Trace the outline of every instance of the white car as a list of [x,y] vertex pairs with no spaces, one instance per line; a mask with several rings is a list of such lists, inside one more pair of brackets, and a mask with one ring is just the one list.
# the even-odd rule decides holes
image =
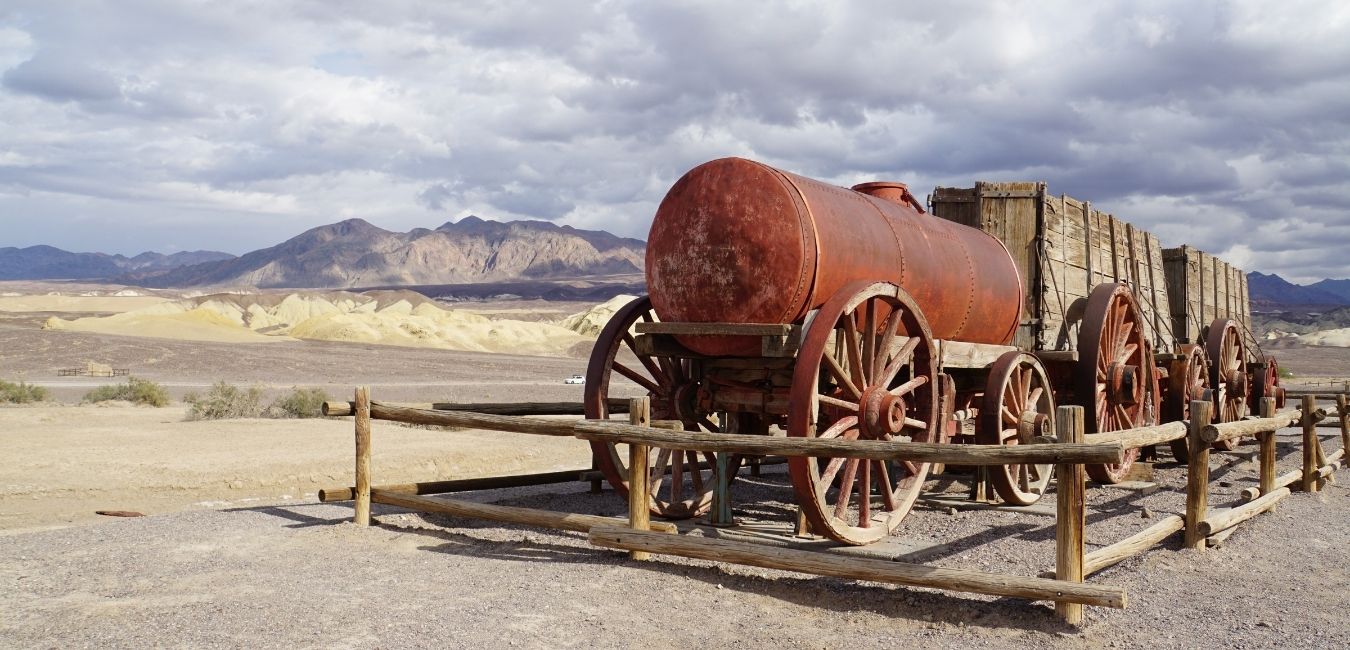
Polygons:
[[579,374],[575,374],[565,379],[564,382],[566,384],[584,384],[585,380],[584,376]]

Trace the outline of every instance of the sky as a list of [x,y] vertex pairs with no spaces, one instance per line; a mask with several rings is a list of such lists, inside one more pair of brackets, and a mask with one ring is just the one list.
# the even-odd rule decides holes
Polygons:
[[392,231],[435,226],[471,214],[499,220],[542,219],[644,239],[659,200],[681,174],[705,160],[738,155],[843,186],[869,180],[905,181],[922,196],[936,185],[969,187],[977,180],[1038,180],[1156,233],[1166,246],[1193,244],[1242,266],[1304,281],[1350,275],[1350,4],[1338,0],[1262,2],[869,2],[530,1],[416,2],[122,0],[117,2],[6,0],[0,7],[0,246],[52,245],[69,250],[128,254],[206,249],[238,253],[269,246],[315,226],[357,216]]

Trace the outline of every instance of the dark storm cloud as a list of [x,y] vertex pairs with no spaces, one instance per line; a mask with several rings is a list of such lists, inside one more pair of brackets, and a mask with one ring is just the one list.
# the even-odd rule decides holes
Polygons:
[[889,177],[921,189],[986,180],[1036,179],[1158,232],[1168,244],[1193,243],[1251,268],[1303,277],[1350,276],[1350,262],[1339,252],[1350,228],[1350,18],[1332,3],[818,2],[765,3],[584,1],[463,3],[294,1],[261,5],[143,1],[68,6],[19,1],[0,24],[0,120],[25,126],[0,134],[0,210],[62,221],[78,213],[89,249],[98,247],[99,223],[119,224],[130,214],[181,214],[178,233],[245,215],[270,215],[259,228],[232,233],[234,250],[266,245],[311,225],[359,215],[390,229],[432,225],[469,213],[498,218],[544,218],[641,237],[663,192],[683,171],[707,159],[739,154],[842,184]]

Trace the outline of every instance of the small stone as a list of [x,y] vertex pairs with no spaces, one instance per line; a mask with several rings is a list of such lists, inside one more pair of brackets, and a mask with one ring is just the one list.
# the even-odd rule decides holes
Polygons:
[[719,583],[719,584],[716,585],[716,589],[720,590],[725,588],[724,587],[723,585]]
[[947,515],[953,516],[957,515],[958,511],[957,509],[953,507],[949,507],[947,511]]
[[1154,514],[1148,507],[1144,507],[1141,512],[1141,517],[1144,519],[1151,519]]
[[1232,483],[1229,481],[1219,481],[1218,485],[1221,487],[1232,487]]
[[1268,623],[1264,621],[1260,621],[1255,624],[1259,627],[1264,627],[1268,628],[1272,626]]

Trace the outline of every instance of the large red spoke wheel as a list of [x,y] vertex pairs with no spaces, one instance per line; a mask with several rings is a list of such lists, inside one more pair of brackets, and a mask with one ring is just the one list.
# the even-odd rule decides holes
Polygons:
[[[1169,369],[1169,384],[1164,407],[1164,418],[1166,422],[1190,421],[1190,402],[1196,400],[1210,399],[1209,375],[1203,347],[1197,344],[1182,344],[1178,350],[1178,357],[1171,362]],[[1176,461],[1187,462],[1189,455],[1187,439],[1182,438],[1169,443]]]
[[1285,400],[1284,390],[1280,385],[1279,368],[1277,360],[1273,357],[1267,357],[1265,369],[1259,373],[1253,373],[1251,377],[1251,388],[1250,412],[1254,415],[1260,415],[1260,405],[1263,398],[1272,397],[1276,399],[1276,406],[1277,410],[1284,408]]
[[[1206,353],[1211,362],[1209,373],[1210,384],[1214,388],[1215,422],[1233,422],[1241,419],[1247,412],[1248,380],[1246,370],[1246,351],[1241,331],[1236,322],[1228,319],[1219,319],[1210,324],[1206,344]],[[1231,439],[1215,443],[1213,448],[1223,450],[1237,449],[1238,439]]]
[[[1129,288],[1121,284],[1103,284],[1094,288],[1088,300],[1078,337],[1079,361],[1075,368],[1073,389],[1076,403],[1085,408],[1085,425],[1088,432],[1106,432],[1133,428],[1150,424],[1146,408],[1153,369],[1140,321],[1140,312]],[[1123,463],[1108,465],[1086,465],[1087,473],[1098,483],[1118,483],[1138,456],[1138,449],[1126,450]]]
[[[793,373],[788,422],[788,436],[821,439],[939,441],[937,354],[930,329],[912,297],[894,284],[860,282],[849,285],[823,305],[806,330]],[[798,502],[813,531],[845,544],[861,545],[876,541],[895,530],[920,494],[930,464],[821,457],[789,459],[789,469]]]
[[[1050,382],[1044,368],[1035,356],[1012,350],[1002,355],[992,366],[981,403],[975,438],[978,444],[1016,445],[1048,441],[1054,434],[1054,418],[1055,406]],[[1035,465],[1027,464],[989,467],[989,476],[1000,497],[1005,501],[1018,505],[1029,505],[1039,500],[1044,493],[1053,474],[1053,464]]]
[[[605,419],[609,418],[608,401],[615,374],[637,385],[624,394],[646,394],[651,398],[652,420],[680,420],[686,431],[728,432],[729,427],[744,432],[748,426],[728,427],[727,422],[746,425],[745,418],[717,418],[710,414],[698,412],[693,406],[697,387],[687,360],[638,354],[632,329],[637,322],[653,322],[654,316],[649,298],[644,296],[633,301],[616,312],[601,333],[591,355],[586,376],[584,404],[587,419]],[[693,518],[709,511],[717,478],[715,457],[713,453],[653,448],[648,475],[652,514],[671,519]],[[591,446],[598,468],[620,497],[626,499],[628,492],[628,444],[592,442]],[[733,477],[742,459],[734,455],[729,463]]]

